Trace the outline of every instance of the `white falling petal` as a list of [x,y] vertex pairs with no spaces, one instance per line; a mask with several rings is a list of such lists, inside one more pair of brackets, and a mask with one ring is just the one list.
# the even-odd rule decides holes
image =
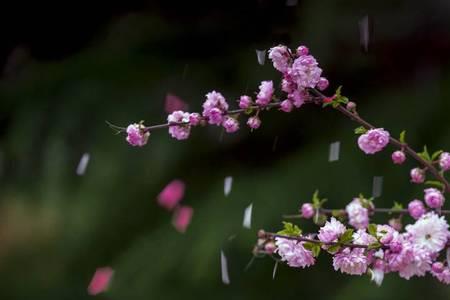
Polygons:
[[224,195],[227,196],[230,194],[232,188],[233,178],[232,176],[227,176],[224,180]]
[[289,7],[296,6],[298,4],[298,0],[286,0],[286,6],[291,6]]
[[230,281],[228,272],[228,268],[227,259],[222,250],[221,253],[221,272],[222,282],[227,285],[230,284]]
[[88,153],[84,153],[81,158],[78,165],[76,170],[76,174],[79,176],[83,176],[85,174],[90,158],[90,154]]
[[365,15],[359,22],[360,43],[362,49],[366,52],[368,53],[371,36],[371,30],[370,25],[371,27],[371,21],[368,15]]
[[259,64],[262,65],[266,64],[265,63],[266,57],[266,50],[256,50],[257,59]]
[[252,210],[253,204],[251,204],[245,209],[244,214],[243,223],[243,227],[249,229],[251,228]]
[[273,269],[272,277],[273,281],[275,278],[278,266],[278,261],[276,261]]
[[340,142],[338,141],[330,144],[329,153],[329,162],[337,161],[339,160],[340,152]]
[[381,176],[374,176],[373,179],[372,196],[374,198],[380,197],[382,195],[383,181],[383,177]]

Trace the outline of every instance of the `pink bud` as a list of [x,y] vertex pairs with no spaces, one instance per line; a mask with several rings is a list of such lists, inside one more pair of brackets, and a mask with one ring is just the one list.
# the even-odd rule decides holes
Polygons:
[[239,107],[242,109],[246,109],[250,107],[252,103],[252,101],[251,97],[247,96],[248,95],[244,95],[240,97],[239,103]]
[[394,164],[399,164],[397,165],[403,164],[406,159],[406,157],[403,151],[396,151],[392,153],[391,157]]
[[308,55],[309,51],[309,49],[305,46],[302,45],[298,47],[296,53],[297,51],[297,55],[301,56],[304,55]]
[[351,101],[349,101],[346,106],[347,110],[352,111],[356,109],[356,103]]
[[442,207],[445,201],[445,199],[442,193],[438,190],[434,188],[429,188],[424,190],[425,194],[425,203],[431,208],[438,208]]
[[177,231],[184,233],[189,225],[190,224],[193,213],[193,208],[189,206],[181,206],[176,209],[173,219],[173,224]]
[[293,109],[293,105],[291,101],[289,100],[285,100],[281,102],[280,106],[280,110],[286,112],[291,112]]
[[274,252],[276,249],[276,247],[274,243],[273,242],[269,242],[265,244],[264,248],[267,253],[270,254],[274,253]]
[[179,180],[173,180],[162,190],[158,196],[158,201],[159,205],[167,209],[167,210],[171,210],[174,209],[181,199],[183,198],[185,189],[185,185],[183,181]]
[[408,211],[411,216],[412,217],[417,220],[418,219],[426,212],[426,210],[422,201],[418,200],[412,200],[408,205]]
[[423,170],[419,168],[415,168],[410,171],[411,181],[411,182],[419,184],[424,182],[425,180],[425,174]]
[[318,89],[322,91],[326,89],[329,85],[329,81],[325,78],[324,77],[320,77],[318,82],[317,85]]
[[439,159],[439,164],[442,170],[445,171],[449,170],[450,168],[450,153],[446,152],[442,152]]
[[150,135],[150,131],[145,131],[145,127],[144,125],[135,123],[136,124],[130,124],[127,128],[126,130],[127,134],[126,140],[130,145],[135,146],[141,147],[145,145],[146,145],[147,142]]
[[259,128],[261,124],[261,120],[256,116],[255,116],[248,118],[247,124],[250,128],[254,129],[258,129]]
[[304,203],[301,208],[301,216],[306,219],[309,219],[313,217],[315,212],[315,210],[312,204],[310,203]]
[[236,119],[227,116],[222,124],[222,125],[227,133],[232,133],[236,132],[239,128],[239,123]]
[[94,274],[88,287],[88,294],[91,295],[96,295],[106,291],[112,278],[114,272],[112,268],[108,267],[104,267],[102,268],[98,268]]
[[432,271],[439,274],[443,272],[444,270],[444,264],[441,262],[436,262],[432,264]]

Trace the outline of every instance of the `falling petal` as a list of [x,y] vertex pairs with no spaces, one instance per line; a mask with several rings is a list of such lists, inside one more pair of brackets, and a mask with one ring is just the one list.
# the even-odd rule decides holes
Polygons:
[[338,141],[330,144],[329,153],[329,162],[337,161],[339,160],[340,150],[340,142]]
[[179,202],[183,198],[185,190],[185,185],[183,181],[179,180],[173,180],[162,190],[158,196],[158,201],[159,205],[167,209],[167,210],[171,210],[174,209]]
[[76,172],[77,175],[82,176],[85,174],[86,170],[87,167],[90,159],[90,154],[88,153],[84,153],[81,158],[77,167]]
[[296,6],[298,4],[298,0],[286,0],[286,6],[291,6],[289,7]]
[[224,195],[227,196],[230,194],[232,188],[233,178],[234,177],[228,176],[224,179]]
[[266,55],[266,50],[256,50],[257,59],[259,64],[262,65],[266,64],[265,63]]
[[382,194],[383,181],[383,177],[381,176],[375,176],[374,175],[373,180],[372,197],[375,198],[380,197]]
[[230,281],[228,271],[228,267],[227,260],[226,256],[225,256],[223,251],[221,251],[221,272],[222,282],[227,285],[231,284],[230,283]]
[[186,111],[188,108],[187,104],[180,98],[173,94],[169,93],[166,95],[165,102],[165,112],[167,113],[171,113],[174,111],[179,110]]
[[111,281],[112,277],[114,273],[113,269],[110,267],[101,267],[103,268],[98,268],[94,274],[88,287],[88,294],[91,295],[96,295],[106,291]]
[[244,214],[243,223],[243,227],[249,229],[251,228],[252,208],[253,204],[251,204],[245,209]]
[[274,280],[275,278],[278,266],[278,261],[276,261],[273,269],[272,279]]
[[232,235],[228,237],[228,241],[231,241],[235,239],[237,235],[235,234]]
[[173,225],[176,229],[178,231],[182,233],[184,233],[189,225],[191,221],[193,213],[193,208],[189,206],[181,206],[176,209],[176,210],[174,214],[173,221]]
[[372,37],[373,29],[373,25],[372,18],[367,15],[366,14],[359,22],[360,42],[361,49],[365,52],[368,52]]

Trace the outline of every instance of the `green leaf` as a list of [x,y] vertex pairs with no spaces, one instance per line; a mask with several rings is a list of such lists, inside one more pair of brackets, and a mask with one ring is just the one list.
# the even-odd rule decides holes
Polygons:
[[334,254],[338,252],[340,250],[341,246],[342,245],[336,244],[329,246],[327,249],[328,252],[332,254]]
[[320,225],[326,224],[324,223],[328,220],[327,219],[326,215],[322,214],[316,214],[316,215],[313,219],[314,224],[318,225],[322,226]]
[[344,233],[339,239],[339,242],[344,244],[349,243],[353,241],[353,234],[354,230],[352,229],[347,229]]
[[315,244],[315,245],[312,249],[312,253],[314,257],[318,257],[320,253],[321,249],[320,245],[319,244]]
[[280,235],[291,236],[300,236],[302,232],[300,228],[292,223],[288,222],[283,222],[284,228],[280,231],[276,233]]
[[367,130],[365,127],[361,126],[357,128],[355,128],[354,133],[360,135],[360,134],[364,134],[368,131]]
[[442,152],[443,154],[443,150],[439,150],[437,151],[436,151],[432,154],[431,159],[433,161],[437,159]]
[[305,242],[303,245],[303,247],[307,250],[312,251],[313,247],[314,248],[316,244],[314,243],[309,242]]
[[405,140],[406,130],[403,130],[400,134],[400,135],[399,139],[402,144],[406,143],[405,142]]
[[341,94],[342,86],[343,85],[339,86],[336,90],[335,94],[336,96],[340,96]]
[[379,242],[375,242],[371,244],[369,244],[367,249],[370,250],[374,249],[378,249],[383,245]]
[[377,237],[377,225],[375,224],[369,224],[368,226],[368,230],[369,234],[375,237]]
[[433,161],[432,160],[429,153],[426,144],[423,149],[423,152],[417,154],[421,157],[421,158],[429,162]]
[[391,212],[398,212],[402,210],[403,210],[403,205],[400,203],[395,201],[394,204],[394,205],[391,210],[393,211]]
[[332,216],[338,218],[346,214],[345,213],[343,210],[337,209],[333,209],[331,212]]
[[251,108],[247,108],[244,112],[245,114],[249,115],[253,113],[253,108],[249,107]]
[[444,188],[444,184],[442,182],[438,181],[426,181],[425,184],[428,185],[433,186],[438,188],[442,188],[440,189]]

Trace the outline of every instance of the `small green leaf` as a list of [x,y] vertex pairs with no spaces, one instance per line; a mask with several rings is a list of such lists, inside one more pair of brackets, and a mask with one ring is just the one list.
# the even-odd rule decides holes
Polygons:
[[429,162],[431,162],[431,158],[426,145],[425,145],[423,149],[423,152],[417,154],[421,157],[421,158]]
[[312,251],[313,247],[314,248],[316,244],[314,243],[309,242],[305,242],[303,245],[303,247],[307,250]]
[[339,86],[336,90],[335,94],[336,96],[340,96],[341,94],[342,86],[343,85]]
[[437,151],[436,151],[432,154],[431,159],[433,161],[437,159],[442,152],[443,154],[443,150],[439,150]]
[[354,133],[360,135],[360,134],[364,134],[368,131],[367,130],[365,127],[361,126],[357,128],[355,128]]
[[331,213],[333,217],[334,217],[338,218],[346,214],[345,213],[343,210],[336,209],[333,209]]
[[369,250],[381,248],[380,247],[383,245],[379,242],[375,242],[371,244],[369,244],[367,249]]
[[433,186],[439,188],[444,188],[444,184],[442,182],[438,181],[426,181],[425,184],[428,185]]
[[321,249],[320,245],[319,244],[315,244],[315,245],[312,249],[312,253],[314,257],[318,257],[320,253]]
[[329,246],[327,249],[328,252],[332,254],[334,254],[338,252],[340,250],[341,246],[342,245],[336,244]]
[[349,243],[353,241],[353,234],[354,230],[352,229],[347,229],[344,233],[339,239],[339,242],[344,244]]
[[369,224],[368,226],[368,230],[369,234],[375,237],[377,237],[377,225],[375,224]]
[[316,214],[316,215],[313,219],[314,224],[322,226],[327,220],[327,219],[326,215],[322,214]]
[[405,142],[405,140],[406,130],[403,130],[400,134],[400,135],[399,139],[402,144],[406,143]]
[[245,114],[249,115],[253,113],[253,108],[249,107],[251,108],[247,108],[244,112]]
[[291,236],[300,236],[302,232],[300,228],[292,223],[288,222],[283,222],[284,228],[280,231],[276,233],[280,235]]
[[393,211],[391,212],[398,212],[402,210],[403,210],[403,205],[401,203],[394,201],[394,205],[391,210]]

